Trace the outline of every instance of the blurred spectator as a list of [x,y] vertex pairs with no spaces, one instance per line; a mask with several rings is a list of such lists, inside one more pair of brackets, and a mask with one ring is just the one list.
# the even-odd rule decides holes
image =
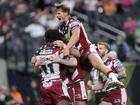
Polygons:
[[[39,37],[44,36],[45,30],[43,26],[38,23],[34,16],[32,16],[32,23],[30,24],[26,27],[25,28],[25,32],[28,32],[32,38],[36,38]],[[34,13],[34,15],[35,15],[35,14]]]
[[23,101],[21,93],[20,93],[15,85],[12,85],[11,90],[11,95],[13,99],[16,103],[17,104],[23,105]]
[[125,22],[124,23],[123,27],[125,32],[126,32],[127,36],[127,39],[126,39],[129,45],[130,44],[133,48],[134,46],[134,32],[136,31],[137,27],[137,22],[136,21],[131,18],[133,17],[128,16]]
[[121,0],[124,7],[125,6],[126,7],[134,5],[134,0]]
[[54,13],[49,13],[48,15],[47,24],[47,28],[52,29],[56,29],[57,28],[59,23],[57,19],[58,18],[56,18]]
[[119,35],[117,38],[115,43],[111,45],[112,50],[115,50],[117,53],[118,59],[120,59],[120,61],[125,62],[123,61],[129,60],[129,58],[131,54],[130,48],[126,42],[125,43],[125,38]]
[[84,8],[85,6],[83,5],[85,5],[83,1],[84,0],[75,0],[75,5],[73,10],[81,13],[86,14],[86,8]]
[[[30,100],[30,105],[39,105],[39,97],[41,97],[39,96],[39,91],[37,87],[37,82],[34,80],[32,80],[30,85],[31,85],[31,93],[30,93],[30,97],[28,97],[28,100]],[[29,98],[30,98],[30,99]]]
[[2,33],[0,34],[4,35],[6,40],[7,40],[11,39],[14,35],[14,32],[16,28],[16,23],[15,19],[12,18],[12,15],[10,11],[6,11],[3,18],[0,20],[0,26],[2,29]]
[[91,12],[92,11],[96,11],[96,6],[98,3],[98,1],[96,0],[85,0],[84,2],[86,9],[86,11]]
[[12,17],[12,15],[10,11],[5,11],[3,18],[0,20],[0,27],[2,27],[4,25],[8,25],[10,28],[12,24],[16,22]]
[[109,16],[113,15],[116,11],[117,9],[115,3],[112,2],[107,0],[104,0],[103,3],[103,8],[106,15]]
[[136,28],[135,37],[135,44],[136,52],[137,50],[140,54],[140,25],[139,23],[137,30]]
[[37,9],[37,11],[36,18],[39,23],[45,27],[47,26],[47,15],[48,11],[46,7],[44,10],[40,9]]
[[16,14],[22,14],[27,13],[28,9],[28,6],[26,2],[24,1],[26,0],[16,0],[15,4],[14,5],[15,10]]
[[124,21],[124,25],[123,28],[124,26],[124,31],[129,35],[133,35],[136,30],[137,26],[137,22],[133,19],[132,18],[131,16],[128,16],[125,22]]
[[30,35],[32,40],[31,41],[32,45],[32,49],[35,50],[35,48],[39,47],[42,43],[43,41],[43,37],[45,32],[45,28],[40,24],[39,24],[35,18],[35,14],[31,17],[32,19],[32,23],[25,27],[24,31],[27,33],[29,33],[29,35]]
[[9,91],[7,87],[5,86],[1,86],[0,89],[0,103],[2,103],[2,105],[15,105],[16,104],[12,97],[11,96]]
[[12,7],[10,5],[10,1],[8,0],[0,0],[0,17],[1,19],[4,15],[6,11],[8,11],[12,12]]
[[17,22],[17,26],[18,24],[20,31],[21,29],[22,28],[26,26],[30,23],[29,14],[29,9],[28,11],[29,7],[25,1],[26,0],[16,0],[13,6],[13,10],[15,14],[15,18]]
[[72,12],[75,5],[75,0],[63,0],[63,2],[61,2],[69,7],[71,12]]

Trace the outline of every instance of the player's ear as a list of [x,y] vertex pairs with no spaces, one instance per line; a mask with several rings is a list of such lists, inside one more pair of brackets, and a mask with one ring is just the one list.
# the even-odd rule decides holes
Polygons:
[[110,52],[106,49],[105,53],[106,53]]

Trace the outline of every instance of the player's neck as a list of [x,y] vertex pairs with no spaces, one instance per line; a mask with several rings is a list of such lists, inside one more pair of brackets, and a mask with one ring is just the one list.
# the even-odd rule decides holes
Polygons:
[[70,16],[66,16],[64,20],[65,23],[68,23],[70,18]]

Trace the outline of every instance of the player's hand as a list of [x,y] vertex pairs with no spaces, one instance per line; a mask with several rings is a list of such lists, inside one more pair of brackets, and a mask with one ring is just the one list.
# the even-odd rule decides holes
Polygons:
[[63,52],[63,56],[67,56],[71,53],[70,52],[69,48],[65,47],[67,48],[64,48]]
[[63,41],[59,40],[57,40],[53,42],[53,44],[62,48],[64,48],[65,43],[64,45]]
[[44,64],[45,60],[45,58],[42,58],[37,60],[36,59],[35,66],[40,66]]
[[41,58],[41,59],[36,60],[34,68],[35,72],[40,73],[41,71],[41,65],[43,65],[45,61],[45,58]]
[[36,57],[34,55],[31,59],[31,63],[34,64],[35,64],[36,60]]
[[61,60],[60,56],[56,55],[52,55],[54,56],[51,56],[50,55],[49,60],[60,63],[61,61]]

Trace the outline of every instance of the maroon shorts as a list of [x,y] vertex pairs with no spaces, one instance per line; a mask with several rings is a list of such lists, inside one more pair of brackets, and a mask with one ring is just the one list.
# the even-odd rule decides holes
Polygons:
[[75,94],[74,89],[71,85],[69,88],[68,86],[68,91],[70,98],[70,100],[69,105],[75,105]]
[[125,88],[120,88],[122,89],[117,88],[119,89],[110,90],[112,91],[106,93],[104,96],[102,101],[109,102],[113,104],[114,105],[127,105],[128,100],[127,93]]
[[79,81],[73,84],[74,85],[75,95],[75,101],[87,101],[87,94],[85,82],[82,80],[80,81]]
[[91,44],[89,48],[88,49],[84,49],[82,53],[81,54],[80,61],[81,67],[85,70],[92,71],[90,70],[94,67],[90,64],[90,61],[88,59],[88,55],[92,53],[97,53],[96,48],[95,46]]
[[69,95],[67,90],[67,86],[65,85],[61,79],[57,80],[53,80],[46,82],[42,82],[40,86],[40,90],[41,98],[40,100],[42,104],[50,104],[54,105],[52,104],[57,104],[59,102],[63,99],[64,99],[64,98],[69,100]]

